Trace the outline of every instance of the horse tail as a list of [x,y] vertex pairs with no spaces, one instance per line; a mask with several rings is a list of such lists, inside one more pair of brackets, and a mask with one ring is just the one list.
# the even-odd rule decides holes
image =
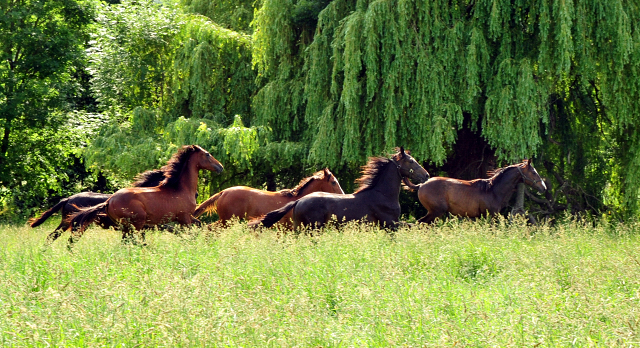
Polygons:
[[52,215],[58,211],[66,204],[69,199],[68,197],[59,201],[56,205],[45,212],[39,217],[37,218],[32,218],[28,220],[30,227],[36,227],[40,225],[45,221]]
[[217,210],[217,201],[220,197],[224,191],[222,191],[212,196],[205,201],[197,207],[193,214],[194,217],[198,217],[204,213],[206,212],[210,214],[215,211]]
[[404,177],[402,179],[403,183],[407,186],[407,188],[413,191],[418,190],[420,190],[419,189],[421,185],[416,185],[411,182],[408,178]]
[[249,223],[249,227],[257,227],[260,223],[265,227],[270,227],[282,219],[289,211],[295,207],[299,200],[291,202],[279,209],[270,212],[265,215],[261,218],[255,220]]
[[98,218],[99,214],[106,214],[107,209],[108,205],[108,201],[96,205],[88,208],[80,208],[76,206],[73,206],[79,210],[66,220],[70,227],[68,228],[75,230],[76,226],[80,226],[81,230],[83,230],[91,223]]

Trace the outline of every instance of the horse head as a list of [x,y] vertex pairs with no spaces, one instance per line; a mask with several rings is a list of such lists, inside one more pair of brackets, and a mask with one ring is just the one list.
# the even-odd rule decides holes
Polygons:
[[546,185],[543,180],[539,175],[535,168],[533,166],[531,160],[524,160],[524,162],[517,166],[518,170],[522,177],[524,183],[535,188],[540,192],[545,192],[547,189]]
[[323,187],[322,191],[339,194],[344,194],[344,192],[336,177],[332,174],[328,168],[324,168],[323,172],[324,174]]
[[403,147],[399,147],[399,152],[392,157],[392,158],[397,164],[399,170],[402,177],[421,183],[427,181],[430,177],[429,173],[411,156],[409,151],[405,151]]
[[200,150],[197,154],[198,155],[197,162],[198,169],[202,169],[212,171],[217,173],[221,173],[224,168],[220,162],[216,159],[207,151],[198,146]]

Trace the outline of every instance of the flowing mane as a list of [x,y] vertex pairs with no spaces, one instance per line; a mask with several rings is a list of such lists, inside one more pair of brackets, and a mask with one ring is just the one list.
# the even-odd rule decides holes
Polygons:
[[139,174],[134,177],[134,182],[130,185],[133,187],[154,187],[159,185],[165,178],[165,171],[157,169],[155,170],[149,170]]
[[284,197],[296,197],[301,194],[301,193],[312,181],[317,180],[321,180],[325,178],[325,174],[324,170],[321,170],[308,177],[301,180],[299,184],[295,187],[291,189],[285,189],[278,191],[278,195],[279,194]]
[[483,191],[487,192],[492,189],[495,185],[499,184],[506,176],[506,173],[513,169],[515,169],[523,163],[519,163],[487,172],[487,176],[491,176],[487,179],[480,179],[472,180],[473,185],[474,185]]
[[[389,164],[392,164],[391,159],[384,157],[371,157],[366,165],[362,167],[361,172],[362,176],[355,181],[360,185],[354,193],[355,194],[367,190],[374,187],[378,182],[383,169]],[[393,156],[394,158],[397,154]]]
[[160,170],[164,172],[165,179],[161,182],[159,186],[170,187],[177,187],[180,182],[180,177],[186,166],[190,157],[195,153],[199,151],[203,151],[199,146],[195,145],[185,145],[176,153],[172,157]]

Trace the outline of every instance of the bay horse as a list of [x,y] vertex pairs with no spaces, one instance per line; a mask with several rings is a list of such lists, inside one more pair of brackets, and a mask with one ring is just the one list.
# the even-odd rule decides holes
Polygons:
[[[236,186],[228,188],[212,196],[197,207],[194,216],[199,217],[205,212],[217,211],[221,225],[226,226],[228,220],[234,217],[252,219],[262,216],[269,212],[280,208],[288,203],[299,199],[311,193],[319,191],[340,194],[345,194],[337,179],[327,167],[304,179],[293,189],[286,189],[275,192],[262,190],[243,186]],[[290,212],[279,221],[284,226],[291,229]]]
[[[81,237],[87,225],[94,221],[101,214],[105,214],[113,221],[122,225],[123,233],[123,240],[131,239],[133,227],[140,232],[145,226],[153,226],[175,221],[182,225],[188,225],[196,221],[192,216],[196,206],[196,194],[199,170],[203,169],[219,173],[223,171],[223,166],[205,150],[196,145],[188,145],[181,148],[160,170],[164,171],[166,177],[158,186],[149,188],[137,187],[124,188],[116,192],[105,202],[73,214],[70,220],[72,234],[69,240],[69,247]],[[144,230],[141,235],[144,241]]]
[[431,223],[437,218],[448,212],[456,216],[474,218],[478,217],[484,214],[495,215],[507,204],[517,184],[523,182],[543,193],[547,189],[545,184],[533,166],[530,160],[526,160],[522,163],[516,164],[494,171],[493,176],[487,179],[477,179],[469,181],[442,177],[434,177],[419,186],[405,180],[405,184],[411,189],[418,190],[418,198],[422,205],[428,210],[428,214],[417,221],[423,223]]
[[254,227],[260,224],[269,228],[291,210],[294,230],[302,225],[317,228],[324,226],[334,215],[339,223],[357,220],[363,220],[377,224],[387,228],[396,229],[401,211],[399,200],[402,179],[406,177],[419,182],[423,182],[429,178],[428,172],[407,152],[401,147],[398,152],[389,158],[383,157],[370,158],[368,164],[362,167],[362,176],[355,181],[361,185],[353,194],[342,195],[322,192],[316,192],[290,203],[279,209],[269,213],[262,218],[253,221],[250,226]]
[[[66,230],[71,226],[68,222],[72,214],[78,212],[82,208],[90,207],[104,202],[111,197],[111,194],[96,193],[88,191],[86,192],[81,192],[60,200],[57,204],[45,212],[38,218],[33,218],[29,220],[30,227],[34,228],[45,222],[50,216],[59,211],[61,211],[62,218],[60,223],[56,228],[47,238],[47,244],[51,244]],[[160,170],[150,170],[136,177],[132,187],[151,187],[158,186],[164,178],[164,172]],[[117,224],[105,215],[100,215],[95,221],[99,226],[105,229],[112,227],[117,228]]]

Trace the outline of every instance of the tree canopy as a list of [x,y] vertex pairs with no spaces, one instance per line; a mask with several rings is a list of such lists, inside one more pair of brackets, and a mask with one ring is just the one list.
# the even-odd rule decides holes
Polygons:
[[[53,139],[42,126],[87,120],[85,138],[72,137],[62,146],[83,153],[87,169],[106,174],[115,185],[125,185],[136,173],[160,166],[178,146],[194,142],[208,148],[227,168],[221,177],[207,178],[205,195],[235,183],[275,189],[293,184],[310,171],[327,166],[338,175],[347,191],[368,156],[388,154],[395,146],[404,146],[433,173],[473,180],[489,169],[531,157],[552,188],[545,197],[530,195],[529,208],[541,214],[614,212],[629,216],[638,212],[639,179],[633,174],[640,169],[640,142],[637,125],[640,120],[640,7],[635,1],[561,0],[446,0],[420,1],[398,0],[305,0],[215,1],[183,0],[177,4],[147,0],[88,6],[88,1],[6,2],[0,39],[5,45],[0,81],[0,113],[9,145],[14,129],[23,129],[39,139]],[[9,12],[30,7],[44,19],[21,21]],[[43,27],[40,36],[10,29],[22,22]],[[45,43],[56,49],[25,52]],[[10,153],[2,142],[2,161]],[[4,167],[2,175],[17,178]],[[96,25],[86,27],[92,17]]]
[[[461,130],[467,128],[481,136],[502,163],[533,157],[540,159],[558,188],[566,184],[586,192],[578,204],[602,206],[613,198],[604,190],[617,176],[625,206],[636,204],[640,182],[634,176],[638,156],[635,124],[640,116],[637,100],[640,82],[637,77],[640,49],[639,7],[634,1],[498,1],[430,1],[334,0],[322,11],[312,40],[294,27],[291,13],[293,2],[282,0],[265,0],[255,19],[257,26],[254,53],[259,72],[269,80],[253,99],[257,122],[273,126],[275,139],[292,137],[288,132],[295,126],[308,129],[304,139],[310,145],[309,158],[310,162],[331,165],[362,163],[367,156],[380,153],[399,144],[411,149],[417,158],[439,165],[456,155],[450,152]],[[292,102],[271,103],[288,94]],[[307,127],[298,126],[302,114]],[[590,203],[586,197],[599,197]],[[292,125],[281,130],[277,125]]]
[[[33,204],[36,195],[44,196],[51,187],[58,190],[69,177],[62,168],[75,165],[71,154],[75,151],[74,143],[84,140],[82,135],[67,126],[67,111],[90,109],[90,100],[85,89],[86,75],[83,69],[85,57],[84,50],[88,35],[88,27],[94,16],[92,1],[49,0],[0,1],[0,182],[2,199],[20,197],[21,201]],[[81,117],[74,122],[81,122]]]

